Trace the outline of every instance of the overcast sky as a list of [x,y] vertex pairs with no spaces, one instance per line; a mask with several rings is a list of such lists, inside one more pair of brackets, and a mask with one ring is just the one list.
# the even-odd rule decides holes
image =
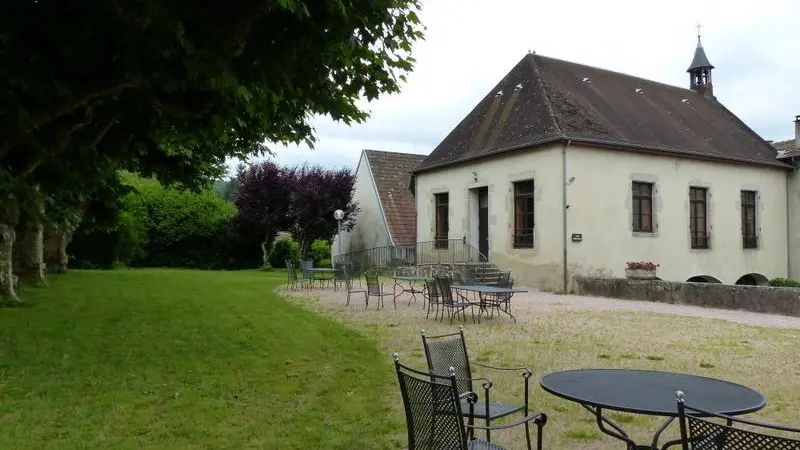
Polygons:
[[338,168],[356,166],[362,148],[428,154],[504,75],[530,50],[539,54],[607,69],[678,86],[689,87],[687,70],[696,46],[697,22],[701,23],[702,41],[710,62],[716,67],[713,74],[715,96],[765,139],[782,140],[794,137],[793,117],[800,112],[800,39],[795,30],[800,20],[800,0],[760,0],[756,2],[713,0],[673,0],[669,2],[646,2],[631,0],[566,0],[551,2],[524,0],[425,0],[420,17],[427,28],[426,38],[414,47],[417,66],[400,93],[366,104],[372,116],[366,123],[350,127],[322,117],[313,121],[318,141],[313,151],[306,147],[271,145],[280,164],[292,165],[304,162]]

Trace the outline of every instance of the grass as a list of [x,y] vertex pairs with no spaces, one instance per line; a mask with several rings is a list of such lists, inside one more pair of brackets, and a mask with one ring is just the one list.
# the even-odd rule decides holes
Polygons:
[[[794,356],[800,343],[800,330],[754,327],[724,320],[620,310],[593,310],[565,306],[564,297],[538,292],[534,297],[521,297],[515,307],[516,324],[506,318],[485,320],[475,326],[469,320],[463,325],[470,354],[474,361],[490,365],[529,366],[534,372],[531,387],[533,409],[549,414],[544,439],[546,448],[583,450],[620,448],[622,443],[599,432],[593,416],[577,404],[546,393],[538,386],[538,379],[548,372],[580,368],[624,368],[673,371],[720,378],[752,387],[766,395],[767,408],[746,417],[797,426],[800,415],[800,360]],[[372,339],[383,353],[399,352],[404,362],[419,368],[426,368],[420,335],[421,328],[429,335],[449,333],[457,330],[457,323],[450,325],[426,319],[421,300],[407,307],[408,298],[398,299],[396,311],[388,300],[385,309],[375,310],[373,303],[368,310],[359,301],[345,308],[342,292],[322,291],[311,294],[296,293],[291,301],[331,318]],[[481,371],[474,376],[491,375],[495,400],[515,402],[521,399],[523,384],[518,374]],[[613,414],[614,418],[638,441],[648,443],[664,419],[632,414]],[[524,447],[523,433],[519,428],[492,433],[492,441],[515,449]],[[661,443],[678,436],[674,425],[661,437]],[[393,405],[393,413],[404,427],[398,394],[398,402]],[[393,435],[392,439],[405,443],[404,435]]]
[[172,270],[123,270],[107,272],[80,271],[50,278],[49,288],[25,290],[26,307],[0,309],[0,449],[152,448],[177,449],[246,448],[396,448],[403,445],[404,422],[392,402],[396,381],[389,356],[380,354],[374,344],[351,329],[283,301],[272,291],[286,277],[280,272],[207,272]]

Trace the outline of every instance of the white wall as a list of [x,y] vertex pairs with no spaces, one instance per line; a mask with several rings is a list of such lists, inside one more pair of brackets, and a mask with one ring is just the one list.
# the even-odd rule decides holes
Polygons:
[[[441,192],[449,192],[449,239],[459,239],[466,236],[467,241],[477,245],[476,196],[471,194],[471,188],[488,187],[489,260],[503,268],[512,270],[516,279],[527,284],[556,289],[556,283],[560,280],[561,242],[561,151],[558,145],[511,155],[504,155],[478,162],[417,175],[417,241],[429,241],[434,239],[435,226],[433,194]],[[534,249],[512,249],[513,221],[513,181],[535,179],[534,191],[537,226],[534,231]]]
[[800,280],[800,172],[796,171],[789,176],[789,201],[790,221],[789,246],[791,254],[791,278],[794,280]]
[[[787,276],[787,250],[786,171],[756,166],[737,165],[577,147],[568,150],[568,173],[576,179],[568,188],[568,233],[583,233],[582,243],[568,243],[570,271],[583,274],[599,274],[620,277],[624,276],[624,262],[628,260],[649,260],[659,263],[658,276],[664,280],[685,281],[692,276],[708,275],[730,285],[746,274],[758,273],[770,278]],[[631,227],[631,181],[655,182],[654,203],[655,229],[653,234],[633,233]],[[689,186],[707,187],[710,249],[691,249],[689,225]],[[740,190],[753,190],[757,192],[757,221],[759,244],[757,249],[742,249]]]
[[[351,232],[342,232],[342,253],[347,253],[377,247],[390,245],[389,237],[385,221],[381,211],[371,172],[364,151],[361,156],[356,172],[356,177],[354,193],[354,200],[358,202],[359,211],[356,223]],[[334,237],[331,247],[332,258],[339,254],[338,237]]]
[[[582,233],[581,243],[567,242],[569,274],[624,277],[624,262],[630,260],[651,260],[660,264],[658,275],[661,279],[683,281],[695,275],[708,275],[727,283],[734,283],[741,275],[758,272],[769,278],[787,275],[785,172],[778,169],[707,162],[571,146],[567,153],[567,178],[574,176],[576,180],[568,186],[568,237],[573,233]],[[555,145],[417,175],[418,241],[432,240],[435,231],[433,193],[450,192],[450,239],[467,236],[469,242],[475,242],[476,225],[470,226],[470,188],[489,186],[489,231],[490,261],[505,269],[510,269],[521,283],[549,290],[560,290],[563,284],[562,145]],[[532,178],[535,184],[534,249],[512,249],[513,199],[512,182]],[[631,230],[631,182],[635,179],[656,182],[655,212],[658,229],[653,236],[635,235]],[[707,187],[709,191],[710,250],[690,249],[688,192],[691,185]],[[740,189],[758,190],[759,249],[754,250],[741,248]]]

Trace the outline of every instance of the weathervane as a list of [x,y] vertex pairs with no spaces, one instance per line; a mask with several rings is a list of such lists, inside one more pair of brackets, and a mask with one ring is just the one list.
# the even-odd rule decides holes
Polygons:
[[698,31],[698,32],[697,36],[699,40],[701,36],[701,26],[702,26],[698,21],[698,25],[697,23],[696,27]]

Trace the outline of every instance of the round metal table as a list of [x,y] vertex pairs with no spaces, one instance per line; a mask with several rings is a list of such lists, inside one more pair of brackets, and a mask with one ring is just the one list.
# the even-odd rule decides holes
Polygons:
[[[601,431],[626,442],[629,449],[657,449],[658,438],[677,415],[676,391],[683,391],[693,405],[709,411],[730,415],[739,415],[757,411],[766,406],[766,400],[761,393],[742,385],[722,380],[694,375],[657,371],[614,369],[585,369],[556,372],[543,376],[540,381],[541,388],[552,394],[579,403],[594,414]],[[667,421],[656,433],[651,444],[643,446],[635,444],[623,429],[602,414],[603,409],[633,413],[668,417]]]

